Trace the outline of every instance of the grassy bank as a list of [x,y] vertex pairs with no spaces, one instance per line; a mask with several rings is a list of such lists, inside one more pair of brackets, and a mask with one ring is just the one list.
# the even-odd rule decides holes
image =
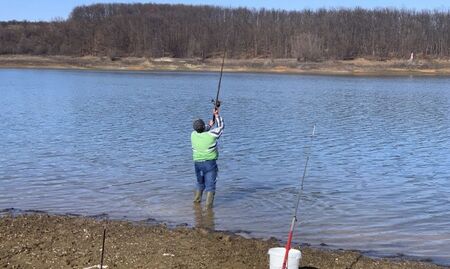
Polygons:
[[[269,262],[267,252],[269,248],[281,245],[273,239],[267,241],[251,239],[223,232],[213,232],[201,227],[195,228],[181,227],[170,229],[163,225],[149,225],[145,223],[134,223],[123,221],[104,221],[80,217],[52,216],[45,214],[30,214],[32,215],[8,216],[0,217],[0,268],[87,268],[100,264],[103,227],[107,228],[105,248],[105,264],[110,268],[231,268],[235,269],[254,268],[268,268]],[[381,268],[404,269],[431,269],[444,268],[433,264],[402,260],[370,259],[354,251],[329,251],[306,247],[302,247],[301,269],[325,268],[329,269],[352,268],[377,269]]]
[[[389,60],[383,61],[369,60],[360,58],[346,61],[300,62],[295,59],[227,59],[225,63],[225,72],[256,72],[279,73],[306,74],[335,75],[392,76],[415,75],[420,76],[441,75],[450,76],[450,60],[417,60],[413,61],[403,60]],[[198,59],[158,58],[135,58],[131,57],[125,58],[94,57],[92,56],[84,57],[54,56],[43,57],[39,56],[16,55],[2,55],[0,59],[0,67],[7,68],[44,68],[69,69],[114,70],[143,71],[216,71],[220,70],[221,59],[208,59],[204,60]]]

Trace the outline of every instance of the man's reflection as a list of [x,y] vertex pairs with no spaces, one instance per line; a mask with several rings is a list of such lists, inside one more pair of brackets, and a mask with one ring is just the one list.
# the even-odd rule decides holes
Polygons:
[[193,206],[194,210],[195,222],[195,227],[200,228],[205,228],[211,230],[215,230],[214,212],[212,208],[203,209],[200,204],[196,203],[195,202]]

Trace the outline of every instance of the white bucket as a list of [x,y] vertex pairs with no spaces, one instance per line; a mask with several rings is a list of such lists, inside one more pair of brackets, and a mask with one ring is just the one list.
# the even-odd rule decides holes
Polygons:
[[[286,249],[283,247],[275,247],[277,248],[273,248],[269,249],[268,253],[270,257],[270,269],[281,269]],[[290,249],[287,264],[287,268],[290,269],[298,269],[299,267],[301,257],[301,253],[299,250],[295,249]]]

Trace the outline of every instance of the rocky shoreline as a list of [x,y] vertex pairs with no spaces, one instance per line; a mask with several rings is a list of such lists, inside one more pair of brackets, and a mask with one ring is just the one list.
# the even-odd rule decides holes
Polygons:
[[[273,73],[292,74],[335,75],[374,76],[450,76],[450,59],[428,59],[411,61],[398,59],[388,60],[369,60],[361,58],[346,60],[340,60],[317,62],[299,62],[295,59],[227,59],[225,63],[224,72],[231,72]],[[41,68],[122,71],[176,71],[215,72],[220,70],[221,58],[199,59],[162,58],[112,57],[103,57],[89,56],[81,57],[59,56],[2,55],[0,55],[0,68]]]
[[[103,229],[106,228],[106,235],[104,264],[111,268],[232,268],[236,269],[253,268],[268,268],[269,260],[267,253],[268,249],[281,244],[275,239],[266,240],[248,239],[241,236],[225,232],[212,231],[203,227],[190,228],[185,226],[170,228],[163,224],[149,224],[145,222],[134,222],[114,220],[105,220],[76,216],[54,216],[43,213],[21,214],[20,215],[4,214],[0,219],[0,268],[96,268],[100,263]],[[427,269],[448,268],[425,262],[412,261],[403,259],[374,259],[367,257],[356,251],[326,250],[302,246],[301,269],[326,268],[344,269],[349,268],[373,269],[377,268],[414,269],[422,268]]]

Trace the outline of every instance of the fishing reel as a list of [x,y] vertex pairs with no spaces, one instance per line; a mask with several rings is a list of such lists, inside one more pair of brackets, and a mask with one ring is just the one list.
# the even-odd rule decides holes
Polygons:
[[211,98],[211,103],[213,103],[215,107],[219,108],[221,104],[221,101],[219,100],[218,99],[216,103],[216,100],[212,99]]

